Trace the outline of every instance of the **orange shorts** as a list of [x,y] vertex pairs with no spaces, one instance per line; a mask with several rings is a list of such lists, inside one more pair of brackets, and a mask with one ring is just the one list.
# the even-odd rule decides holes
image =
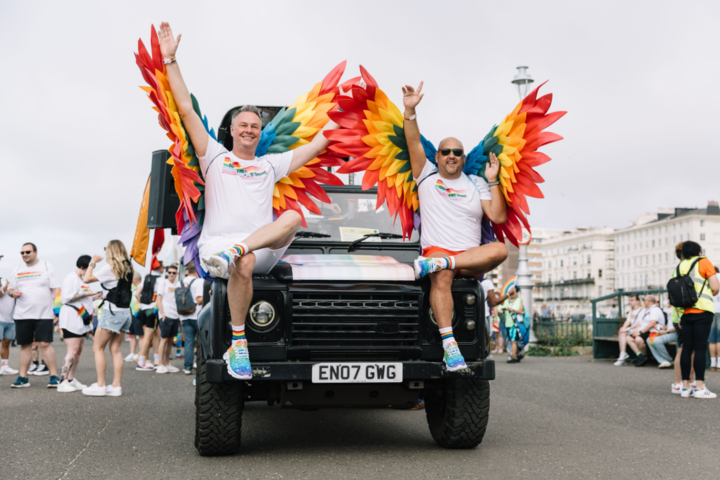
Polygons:
[[[464,252],[465,251],[453,251],[445,249],[440,247],[434,246],[430,246],[422,250],[422,256],[427,258],[434,253],[440,252],[448,256],[454,256]],[[460,269],[455,269],[456,274],[460,276],[462,274]]]

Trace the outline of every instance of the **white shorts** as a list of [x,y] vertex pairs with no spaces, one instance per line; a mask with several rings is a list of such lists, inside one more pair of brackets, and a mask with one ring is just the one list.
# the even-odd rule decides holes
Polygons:
[[[198,244],[202,268],[207,272],[207,268],[204,259],[226,250],[239,243],[242,243],[250,234],[245,235],[236,235],[225,237],[216,237],[202,241]],[[280,260],[289,246],[289,245],[274,250],[269,248],[265,248],[251,252],[256,258],[253,273],[264,274],[269,273],[272,269]],[[229,275],[224,278],[229,278]]]

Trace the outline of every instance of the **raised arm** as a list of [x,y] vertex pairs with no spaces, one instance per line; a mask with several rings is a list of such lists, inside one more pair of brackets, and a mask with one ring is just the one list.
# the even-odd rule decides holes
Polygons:
[[422,80],[417,89],[417,90],[408,84],[402,88],[403,94],[403,104],[405,108],[404,115],[405,119],[404,126],[405,135],[408,146],[410,157],[412,172],[415,179],[419,179],[426,162],[426,157],[422,142],[416,115],[416,107],[424,96],[421,92],[423,85]]
[[[208,143],[208,134],[203,124],[201,119],[194,110],[191,97],[183,79],[177,61],[165,66],[171,90],[181,118],[186,129],[189,135],[197,155],[201,157],[205,155]],[[168,22],[162,22],[158,34],[161,53],[165,62],[175,58],[177,49],[182,36],[180,34],[175,38]]]
[[309,143],[293,150],[293,156],[288,173],[294,172],[319,155],[324,151],[330,142],[330,140],[326,139],[322,132],[326,130],[335,129],[339,127],[336,123],[330,120],[321,131],[316,134],[313,140]]
[[[497,224],[503,224],[507,219],[506,203],[499,184],[490,186],[492,200],[481,200],[483,211],[488,218],[493,222]],[[490,153],[487,168],[486,166],[485,175],[489,183],[497,182],[497,177],[499,172],[500,164],[498,159],[494,153]]]

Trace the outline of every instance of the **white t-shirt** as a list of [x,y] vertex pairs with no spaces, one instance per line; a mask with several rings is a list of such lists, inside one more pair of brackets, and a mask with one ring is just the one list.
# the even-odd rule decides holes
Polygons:
[[66,276],[62,284],[61,293],[60,297],[63,304],[59,314],[59,327],[76,334],[81,335],[93,329],[92,323],[86,326],[83,322],[78,311],[66,305],[71,305],[79,309],[83,306],[91,315],[95,309],[91,296],[84,297],[79,300],[74,302],[69,302],[73,297],[79,294],[84,294],[93,291],[74,271]]
[[639,314],[645,309],[639,308],[638,309],[631,311],[627,318],[631,320],[630,325],[632,327],[633,327],[637,324],[639,319]]
[[486,304],[486,310],[485,315],[486,317],[491,315],[492,307],[489,302],[488,293],[496,288],[493,283],[490,279],[485,278],[481,283],[483,289],[485,294]]
[[241,160],[219,143],[208,136],[208,146],[205,155],[199,159],[206,183],[205,190],[205,219],[199,243],[202,252],[202,245],[220,237],[252,233],[261,227],[273,221],[272,203],[275,183],[287,175],[293,155],[293,151],[257,157],[253,160]]
[[[193,298],[196,299],[203,296],[203,280],[197,277],[190,276],[186,276],[183,280],[184,287],[190,286],[190,284],[193,280],[197,280],[191,285],[191,293]],[[198,304],[195,310],[192,314],[186,315],[180,314],[180,320],[197,319],[201,309],[201,304]]]
[[430,161],[426,161],[425,167],[416,182],[420,185],[418,190],[421,220],[421,248],[435,246],[454,251],[464,251],[480,245],[481,237],[481,222],[483,215],[481,200],[491,200],[492,196],[485,180],[479,177],[465,175],[453,180],[444,179],[438,173],[423,181],[421,181],[437,168]]
[[[9,290],[0,298],[0,322],[10,323],[14,323],[13,316],[13,310],[15,303],[14,298],[10,295]],[[4,284],[0,284],[0,288],[4,288]]]
[[[111,269],[110,265],[107,263],[93,272],[94,275],[101,284],[104,290],[110,290],[116,287],[118,283],[118,281]],[[121,312],[130,311],[129,307],[127,308],[119,308],[114,304],[106,300],[103,305],[103,311]],[[106,296],[108,292],[104,292]]]
[[34,319],[54,319],[53,307],[54,299],[52,289],[60,288],[61,284],[57,278],[53,265],[47,262],[40,261],[31,268],[24,265],[16,267],[10,278],[10,288],[19,290],[22,294],[16,301],[13,316],[15,320]]
[[178,319],[177,305],[175,298],[175,291],[179,284],[178,282],[172,283],[166,279],[159,279],[156,283],[159,287],[158,294],[162,296],[162,305],[165,318],[170,319]]
[[[161,274],[155,271],[151,271],[150,275],[158,277],[154,285],[154,294],[156,295],[160,293],[160,288],[163,280]],[[149,304],[138,303],[141,310],[155,309],[156,305],[154,301]],[[142,299],[142,290],[140,296]],[[143,283],[144,285],[144,280]]]
[[657,305],[653,305],[650,309],[644,309],[639,317],[639,326],[641,330],[645,329],[649,325],[651,321],[655,320],[657,322],[654,327],[649,331],[655,332],[661,327],[665,325],[665,319],[662,311]]

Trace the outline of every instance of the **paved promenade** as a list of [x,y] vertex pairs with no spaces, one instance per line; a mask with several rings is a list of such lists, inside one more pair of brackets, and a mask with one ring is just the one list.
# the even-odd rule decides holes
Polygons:
[[[436,447],[429,433],[423,411],[375,410],[323,410],[312,412],[284,410],[255,403],[246,405],[243,432],[244,453],[233,457],[201,458],[194,449],[194,389],[191,375],[136,372],[132,364],[126,364],[122,397],[88,398],[78,392],[64,395],[45,387],[49,377],[31,377],[31,388],[14,390],[8,387],[15,377],[0,376],[0,441],[2,456],[1,479],[134,479],[277,478],[296,479],[384,478],[401,479],[476,478],[508,480],[514,478],[550,479],[579,478],[634,479],[717,478],[720,473],[720,401],[685,399],[670,394],[671,372],[650,367],[614,367],[608,362],[590,362],[588,357],[562,358],[531,358],[518,365],[508,365],[498,356],[497,379],[491,383],[491,420],[483,443],[475,450],[449,451]],[[78,379],[88,384],[94,382],[91,342],[87,342],[78,372]],[[709,389],[720,392],[720,373],[708,372]],[[59,359],[64,358],[65,346],[58,340],[54,344]],[[16,368],[19,348],[11,348],[11,365]]]

